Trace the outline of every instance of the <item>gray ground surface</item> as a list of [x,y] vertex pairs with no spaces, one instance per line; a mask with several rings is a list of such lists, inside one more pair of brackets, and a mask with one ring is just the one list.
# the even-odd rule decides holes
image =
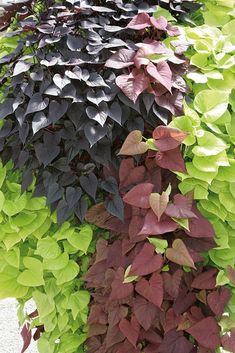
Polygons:
[[[22,339],[21,339],[17,316],[17,302],[13,299],[7,299],[3,300],[0,300],[0,353],[20,353],[22,348]],[[36,345],[34,341],[27,350],[26,353],[37,353]]]

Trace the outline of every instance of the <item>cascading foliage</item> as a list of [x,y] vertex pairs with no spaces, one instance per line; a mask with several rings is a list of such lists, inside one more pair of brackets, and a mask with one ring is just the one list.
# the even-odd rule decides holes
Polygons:
[[[1,102],[0,109],[0,260],[0,298],[15,297],[19,303],[19,321],[22,326],[23,353],[32,339],[37,340],[39,353],[200,353],[235,352],[235,284],[234,241],[235,219],[234,106],[234,18],[235,0],[134,0],[47,0],[43,1],[23,1],[21,5],[11,4],[0,19],[0,27],[8,31],[0,41]],[[25,314],[24,305],[30,298],[35,301],[36,311]]]
[[[188,65],[183,55],[184,49],[173,45],[180,32],[156,10],[155,1],[145,2],[140,0],[135,2],[119,1],[63,1],[59,4],[54,1],[43,2],[40,9],[36,8],[35,15],[26,18],[20,22],[20,30],[23,34],[15,51],[0,60],[1,67],[8,67],[1,81],[10,80],[3,104],[0,109],[1,119],[5,118],[4,129],[1,135],[1,156],[4,162],[13,159],[15,166],[23,171],[23,191],[31,184],[33,174],[37,179],[34,195],[38,196],[46,195],[52,210],[57,210],[58,220],[61,224],[74,213],[82,221],[89,205],[88,196],[93,201],[102,200],[100,178],[102,165],[117,165],[116,152],[129,132],[135,129],[143,131],[148,126],[153,127],[170,121],[171,114],[178,115],[182,114],[182,104],[186,86],[182,77]],[[118,195],[114,201],[110,200],[109,211],[114,212],[116,203],[120,204],[115,214],[120,217],[123,206]],[[76,202],[72,205],[67,194],[67,187],[73,187],[77,198]],[[143,72],[142,65],[146,68]]]
[[171,125],[179,128],[188,133],[188,137],[183,141],[185,145],[184,154],[187,161],[186,166],[187,174],[179,174],[180,183],[179,187],[183,194],[193,190],[195,200],[199,201],[198,206],[202,213],[209,219],[213,226],[216,234],[216,247],[208,252],[208,257],[218,269],[217,285],[230,284],[233,294],[228,309],[230,313],[230,320],[223,319],[223,325],[228,328],[234,327],[235,317],[234,305],[235,301],[235,262],[234,258],[235,246],[235,200],[234,185],[235,180],[234,147],[234,121],[235,117],[234,92],[235,75],[234,70],[235,51],[234,42],[234,11],[235,1],[205,1],[206,9],[203,13],[205,23],[201,26],[193,28],[185,28],[185,34],[187,39],[192,45],[188,53],[192,66],[192,71],[187,75],[192,91],[191,96],[192,100],[190,105],[185,107],[185,115],[174,119]]

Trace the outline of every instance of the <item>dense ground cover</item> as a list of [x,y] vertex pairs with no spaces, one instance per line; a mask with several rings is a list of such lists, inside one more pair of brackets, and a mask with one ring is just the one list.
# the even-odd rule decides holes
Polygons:
[[[23,7],[11,5],[0,20],[1,27],[9,30],[1,40],[1,81],[0,180],[0,254],[0,297],[15,296],[19,302],[19,320],[23,325],[24,352],[32,337],[37,340],[40,353],[77,353],[81,352],[112,353],[211,353],[221,351],[222,347],[235,353],[235,332],[234,203],[234,78],[234,0],[192,1],[188,0],[130,1],[121,0],[63,1],[27,1]],[[31,298],[35,299],[37,310],[25,318],[24,303]]]

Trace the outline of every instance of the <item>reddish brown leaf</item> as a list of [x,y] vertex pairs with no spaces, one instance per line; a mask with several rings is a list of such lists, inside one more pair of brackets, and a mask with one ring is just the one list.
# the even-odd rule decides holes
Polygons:
[[188,294],[186,290],[180,290],[178,297],[175,300],[173,305],[173,309],[176,315],[180,315],[182,314],[190,308],[196,301],[196,296],[194,292],[188,292]]
[[140,326],[135,316],[133,315],[130,322],[126,319],[122,319],[119,324],[119,327],[122,333],[135,348],[139,335],[140,330]]
[[120,321],[121,319],[125,318],[128,314],[128,309],[126,306],[120,305],[115,305],[111,307],[108,313],[108,322],[111,327],[117,325]]
[[148,234],[154,235],[158,235],[174,231],[178,228],[178,224],[168,217],[162,217],[162,219],[159,223],[155,214],[152,210],[149,210],[146,215],[144,220],[144,224],[140,232],[139,231],[139,235],[145,234],[150,235]]
[[145,173],[145,168],[146,167],[142,166],[135,167],[133,158],[129,158],[122,160],[122,161],[119,168],[119,170],[120,188],[125,187],[126,187],[132,184],[134,185],[138,183],[140,183],[144,181]]
[[165,272],[162,274],[164,282],[164,288],[167,293],[173,298],[175,298],[178,296],[179,292],[179,290],[183,275],[183,271],[179,269],[178,270],[177,269],[173,275],[169,274],[171,273]]
[[149,281],[143,278],[136,284],[135,289],[137,292],[149,301],[154,304],[158,307],[160,308],[162,304],[163,298],[163,282],[162,277],[159,273],[154,273],[151,277]]
[[155,318],[157,313],[157,309],[155,305],[141,297],[142,296],[137,296],[134,301],[133,310],[134,313],[139,323],[144,329],[145,331],[149,330]]
[[233,353],[235,353],[235,328],[232,329],[230,334],[227,334],[222,337],[222,344],[225,349]]
[[153,138],[156,140],[155,143],[157,147],[160,151],[168,151],[174,149],[179,146],[182,142],[187,136],[187,133],[181,131],[181,130],[167,126],[158,126],[153,132]]
[[165,212],[168,216],[178,218],[194,218],[198,217],[191,211],[191,202],[189,202],[188,198],[180,194],[178,194],[174,196],[174,203],[168,205]]
[[190,353],[193,347],[192,343],[187,340],[183,335],[182,331],[177,332],[174,330],[167,332],[164,337],[163,341],[160,346],[158,352],[161,353]]
[[133,284],[131,283],[123,283],[124,279],[124,269],[120,267],[117,271],[114,279],[111,286],[112,287],[112,291],[110,297],[111,300],[116,300],[125,298],[132,294],[133,290]]
[[107,326],[102,324],[93,324],[89,325],[88,329],[88,333],[87,338],[89,338],[93,336],[96,336],[101,335],[105,333],[106,333],[107,329]]
[[106,228],[106,222],[110,217],[110,215],[106,210],[103,203],[99,203],[91,207],[87,212],[85,217],[86,221],[91,223],[101,228],[107,229]]
[[106,339],[106,348],[109,348],[113,346],[118,343],[122,342],[124,339],[124,337],[118,326],[119,325],[117,325],[112,327],[110,326],[108,327]]
[[146,209],[150,208],[149,199],[150,194],[152,193],[154,186],[153,184],[149,183],[141,183],[134,187],[123,197],[123,201],[126,203],[136,207],[142,208],[146,208]]
[[177,239],[173,241],[172,248],[168,248],[166,251],[166,257],[171,261],[183,266],[187,266],[191,267],[195,269],[195,266],[193,260],[190,255],[185,245],[181,239]]
[[131,276],[144,276],[154,272],[158,270],[162,267],[163,263],[163,261],[162,256],[155,253],[155,249],[153,245],[146,243],[143,248],[140,252],[135,258],[131,266],[131,267],[130,271],[128,275]]
[[141,131],[135,130],[130,133],[129,134],[125,140],[118,154],[119,155],[129,155],[131,156],[145,153],[149,148],[146,142],[142,141],[142,135]]
[[231,296],[231,293],[229,289],[224,287],[223,289],[223,287],[218,289],[217,290],[210,293],[207,297],[207,301],[209,306],[214,313],[215,315],[220,316],[224,313],[224,310],[225,306],[228,302]]
[[133,345],[127,340],[125,340],[123,344],[121,344],[116,353],[141,353],[141,351],[137,348],[133,347]]
[[26,351],[30,344],[32,337],[32,332],[30,328],[30,324],[29,323],[25,323],[21,331],[21,335],[23,339],[23,347],[21,351],[21,353],[24,353]]
[[157,152],[156,157],[156,164],[162,168],[167,169],[172,171],[176,171],[185,173],[186,171],[185,164],[183,159],[179,148],[178,147],[169,151],[159,152]]
[[235,271],[230,265],[228,266],[227,267],[227,275],[231,283],[231,284],[235,285]]
[[204,217],[202,215],[196,208],[197,207],[193,207],[192,210],[192,212],[198,217],[190,219],[189,226],[189,231],[186,231],[186,232],[190,237],[201,238],[214,238],[215,234],[214,230],[210,222]]
[[218,270],[216,269],[211,269],[209,270],[204,272],[200,274],[193,280],[192,285],[193,288],[202,289],[214,289],[216,285],[216,276],[218,272]]
[[215,349],[219,347],[221,343],[220,336],[220,328],[215,318],[211,317],[208,317],[200,321],[185,331],[187,332],[195,338],[199,344],[206,348],[213,349]]

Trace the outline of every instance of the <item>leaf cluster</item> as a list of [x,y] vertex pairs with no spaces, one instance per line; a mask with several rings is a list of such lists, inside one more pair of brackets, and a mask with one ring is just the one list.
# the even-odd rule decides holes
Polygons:
[[202,26],[194,28],[186,28],[185,33],[192,46],[188,53],[193,69],[188,75],[188,83],[193,92],[192,100],[189,106],[185,104],[184,115],[173,120],[171,126],[177,127],[188,134],[187,138],[182,142],[185,146],[184,153],[186,160],[187,173],[178,174],[180,181],[179,188],[183,194],[193,191],[195,199],[199,201],[198,206],[202,213],[213,225],[216,235],[215,239],[217,247],[209,252],[209,256],[219,271],[217,279],[218,284],[230,284],[233,294],[229,306],[230,320],[223,319],[223,324],[225,328],[234,326],[235,319],[234,302],[235,304],[234,273],[235,265],[234,258],[235,244],[234,240],[235,220],[234,185],[235,181],[234,148],[234,121],[235,116],[234,93],[235,76],[234,71],[235,49],[233,40],[234,36],[234,0],[230,1],[204,1],[206,8],[203,13],[205,22]]
[[[178,115],[182,113],[182,103],[186,88],[182,75],[187,67],[187,62],[183,56],[183,50],[173,46],[173,40],[170,36],[179,34],[178,29],[169,24],[164,17],[155,18],[151,15],[155,9],[154,2],[143,2],[139,0],[134,2],[118,1],[93,1],[63,1],[60,7],[53,1],[46,1],[43,8],[35,10],[35,14],[21,21],[17,33],[20,37],[19,44],[14,52],[0,59],[1,66],[7,68],[2,78],[2,82],[9,81],[4,101],[0,108],[0,115],[4,122],[0,138],[2,159],[5,163],[12,158],[15,166],[23,171],[23,191],[32,181],[32,177],[37,173],[35,196],[45,196],[53,211],[57,208],[58,220],[60,224],[75,213],[82,222],[90,200],[98,202],[100,196],[100,182],[99,177],[102,165],[118,163],[115,153],[129,132],[135,129],[143,131],[147,126],[155,126],[162,122],[167,123],[172,113]],[[108,65],[111,59],[123,53],[133,54],[139,63],[128,68],[125,62],[119,68]],[[134,87],[135,97],[126,97],[126,89],[122,93],[123,79],[126,75],[130,76],[128,84]],[[141,61],[150,62],[141,68]],[[147,18],[147,22],[142,21],[142,17]]]
[[[0,275],[0,298],[15,297],[19,302],[19,317],[21,325],[25,322],[22,332],[24,343],[23,353],[27,348],[33,331],[35,340],[38,340],[38,346],[39,352],[48,352],[52,353],[56,351],[70,353],[84,351],[83,344],[86,338],[86,326],[90,296],[89,292],[84,289],[82,278],[87,269],[90,257],[94,250],[93,229],[96,233],[95,227],[85,224],[81,226],[67,222],[60,227],[56,222],[56,216],[51,214],[44,198],[32,198],[32,189],[21,194],[21,174],[13,171],[12,166],[9,162],[4,168],[1,163],[0,174],[0,230],[1,234],[0,247],[1,266]],[[36,304],[37,310],[28,316],[24,310],[24,305],[29,299],[33,299]]]
[[[168,171],[167,166],[161,167],[158,163],[157,152],[152,149],[136,162],[131,158],[123,159],[120,166],[118,178],[119,189],[125,205],[123,222],[106,211],[103,204],[93,206],[85,216],[88,221],[110,231],[109,241],[101,240],[97,242],[96,251],[93,262],[85,277],[87,288],[94,291],[88,322],[89,326],[87,344],[89,353],[99,352],[118,353],[130,352],[135,353],[146,353],[157,352],[168,353],[185,352],[183,353],[214,351],[221,346],[221,330],[218,323],[230,298],[230,289],[216,286],[217,269],[211,267],[201,254],[213,248],[214,244],[214,231],[208,220],[202,216],[193,203],[190,195],[184,196],[178,193],[177,181],[173,174]],[[179,130],[163,126],[156,128],[153,134],[155,140],[150,142],[160,151],[172,151],[179,146],[186,135]],[[128,148],[128,154],[141,154],[145,146],[139,135],[138,142],[133,142],[133,133],[137,136],[137,132],[132,132],[127,138],[121,150],[124,155]],[[170,181],[172,187],[165,188]],[[224,341],[229,337],[225,336]]]

